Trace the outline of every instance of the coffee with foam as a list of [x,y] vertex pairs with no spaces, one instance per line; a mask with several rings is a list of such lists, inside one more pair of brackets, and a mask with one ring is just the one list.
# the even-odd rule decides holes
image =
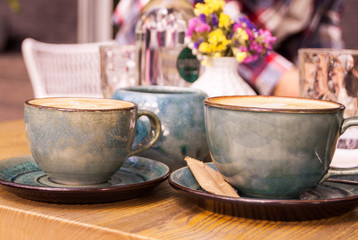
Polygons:
[[130,102],[118,100],[111,99],[91,98],[68,98],[44,98],[31,100],[27,103],[34,105],[46,107],[57,108],[67,109],[88,110],[98,110],[119,109],[133,107],[136,105]]
[[310,99],[290,98],[259,96],[252,97],[252,96],[237,97],[233,96],[233,97],[228,96],[228,97],[215,97],[208,100],[209,103],[223,105],[223,107],[228,106],[250,108],[277,109],[301,109],[305,110],[318,109],[330,109],[340,107],[341,105],[337,103],[333,102],[323,101]]

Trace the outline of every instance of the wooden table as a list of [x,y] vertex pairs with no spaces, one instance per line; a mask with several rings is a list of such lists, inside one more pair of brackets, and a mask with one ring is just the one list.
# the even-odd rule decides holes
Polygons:
[[[22,199],[0,188],[0,239],[69,239],[73,240],[80,239],[91,240],[114,239],[220,239],[358,239],[358,208],[341,216],[326,219],[297,222],[285,222],[248,219],[217,214],[201,209],[190,199],[186,198],[175,191],[168,183],[164,182],[148,195],[133,199],[114,203],[87,205],[71,205],[49,204]],[[10,122],[0,122],[0,159],[29,154],[29,150],[26,140],[23,121],[12,121]]]

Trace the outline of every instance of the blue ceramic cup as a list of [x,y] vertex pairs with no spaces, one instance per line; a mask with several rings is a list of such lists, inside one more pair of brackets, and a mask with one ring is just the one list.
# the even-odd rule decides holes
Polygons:
[[[119,169],[124,161],[130,156],[135,155],[152,147],[159,138],[161,131],[160,121],[156,115],[150,111],[138,110],[137,105],[131,102],[108,99],[82,98],[43,98],[29,100],[25,102],[24,114],[26,133],[32,156],[41,169],[46,173],[51,181],[62,184],[73,185],[90,185],[104,183]],[[138,118],[143,115],[149,118],[152,129],[142,142],[132,147]]]
[[204,101],[205,105],[205,120],[209,149],[217,170],[222,173],[229,183],[237,189],[240,194],[262,198],[286,199],[296,197],[321,181],[332,175],[357,174],[358,168],[344,169],[334,169],[329,167],[336,148],[337,139],[347,128],[358,125],[358,117],[344,119],[343,114],[345,107],[341,104],[327,101],[299,98],[260,96],[223,96],[219,97],[208,98]]
[[[151,158],[162,162],[166,164],[173,170],[186,166],[184,159],[185,155],[197,158],[203,161],[211,161],[207,144],[205,131],[204,112],[203,100],[208,96],[200,91],[192,88],[168,86],[136,86],[117,89],[111,98],[134,102],[142,109],[148,110],[154,112],[160,119],[162,126],[162,133],[157,143],[151,148],[141,153],[140,156]],[[140,142],[150,129],[145,119],[139,121],[135,139],[135,142]]]

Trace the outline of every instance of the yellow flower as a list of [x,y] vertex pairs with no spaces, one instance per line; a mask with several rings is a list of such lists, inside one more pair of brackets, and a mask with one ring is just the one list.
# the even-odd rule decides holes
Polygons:
[[204,53],[209,53],[207,54],[211,53],[211,49],[209,43],[205,42],[204,42],[200,44],[198,50],[199,52]]
[[235,31],[235,36],[236,34],[237,38],[242,45],[243,43],[244,45],[245,41],[247,41],[249,37],[247,33],[244,29],[240,28],[237,28],[236,33]]
[[194,12],[196,16],[199,16],[200,14],[204,14],[207,16],[215,12],[221,12],[223,11],[223,7],[225,3],[225,1],[223,0],[205,0],[205,3],[197,3],[195,6]]
[[230,16],[223,13],[221,13],[219,17],[219,25],[217,25],[221,28],[226,28],[226,29],[230,27],[231,26],[233,22],[230,18]]
[[212,9],[207,5],[203,3],[197,3],[194,10],[194,14],[197,16],[199,16],[201,14],[205,14],[207,16],[212,13]]
[[215,52],[213,56],[216,57],[221,57],[222,56],[221,52]]
[[221,52],[226,50],[228,46],[229,45],[231,44],[231,40],[228,40],[221,29],[216,29],[209,34],[208,43],[210,44],[212,52],[219,52],[221,55]]
[[221,29],[216,29],[209,34],[209,38],[211,37],[215,38],[219,41],[227,41],[227,39],[225,35],[223,30]]
[[210,8],[214,11],[222,11],[225,3],[225,0],[205,0],[205,3],[209,5]]
[[[239,19],[239,21],[235,23],[230,17],[230,16],[224,13],[225,0],[205,0],[200,3],[196,4],[194,11],[196,16],[190,24],[185,41],[188,47],[192,49],[192,53],[197,56],[200,61],[206,62],[206,58],[228,56],[234,56],[238,62],[251,62],[269,51],[274,40],[270,33],[267,34],[262,30],[257,31],[248,26],[252,24],[248,19]],[[266,42],[271,42],[267,44]]]
[[209,37],[208,42],[211,44],[216,45],[225,38],[226,39],[225,35],[224,35],[222,30],[220,29],[215,29],[215,30],[209,33]]
[[242,61],[244,61],[244,60],[247,56],[247,52],[243,52],[239,51],[235,54],[235,57],[240,64]]
[[241,51],[240,49],[236,48],[232,48],[233,53],[237,61],[240,63],[243,61],[244,61],[248,54],[246,51]]

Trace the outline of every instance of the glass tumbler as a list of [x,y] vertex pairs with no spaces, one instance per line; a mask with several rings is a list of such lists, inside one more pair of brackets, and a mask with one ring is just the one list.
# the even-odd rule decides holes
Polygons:
[[100,68],[101,87],[103,94],[105,98],[111,98],[115,90],[119,88],[135,86],[139,84],[138,79],[138,69],[136,59],[136,49],[134,45],[125,45],[113,44],[115,45],[100,46],[100,60],[101,70]]
[[[358,50],[340,49],[327,49],[305,48],[299,50],[298,55],[300,78],[300,96],[308,98],[321,99],[335,101],[345,105],[346,109],[344,113],[345,118],[354,116],[358,116]],[[352,127],[343,134],[338,141],[337,148],[331,165],[349,166],[358,165],[358,127]]]

